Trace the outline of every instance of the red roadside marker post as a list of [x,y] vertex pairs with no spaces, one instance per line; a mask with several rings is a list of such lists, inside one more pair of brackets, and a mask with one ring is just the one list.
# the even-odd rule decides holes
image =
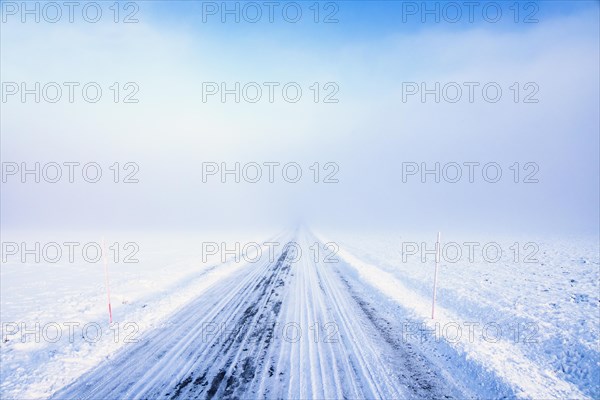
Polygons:
[[436,289],[437,291],[437,280],[438,268],[440,260],[440,242],[441,232],[438,232],[437,237],[436,245],[435,266],[434,277],[433,290],[432,309],[432,313],[431,318],[434,319],[435,315]]
[[112,324],[112,312],[110,294],[109,278],[108,269],[108,260],[104,237],[102,239],[102,247],[103,257],[105,276],[105,283],[107,291],[107,300],[109,316],[109,323]]

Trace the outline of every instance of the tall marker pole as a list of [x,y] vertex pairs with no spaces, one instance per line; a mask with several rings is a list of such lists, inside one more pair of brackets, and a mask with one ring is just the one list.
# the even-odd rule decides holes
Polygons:
[[440,260],[440,238],[441,234],[442,233],[438,232],[437,237],[436,248],[435,265],[434,280],[433,289],[432,312],[431,318],[434,319],[435,315],[436,289],[437,291],[437,280],[438,268]]
[[109,278],[108,271],[108,261],[104,237],[102,239],[102,248],[104,265],[105,277],[105,283],[107,291],[107,298],[109,317],[109,323],[112,324],[112,312],[110,294]]

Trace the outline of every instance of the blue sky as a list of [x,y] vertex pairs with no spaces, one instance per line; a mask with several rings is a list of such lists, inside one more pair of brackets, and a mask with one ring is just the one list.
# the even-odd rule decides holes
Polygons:
[[[276,2],[274,23],[268,21],[265,2],[238,2],[241,8],[247,3],[259,4],[264,13],[257,23],[250,23],[242,17],[239,24],[227,24],[227,31],[241,31],[251,32],[263,26],[271,27],[276,26],[282,31],[300,31],[312,38],[324,31],[319,28],[326,28],[333,35],[343,35],[346,39],[384,35],[396,32],[409,33],[422,30],[441,29],[455,30],[480,29],[516,31],[533,28],[535,19],[541,23],[549,19],[564,17],[582,12],[598,13],[598,2],[594,0],[549,1],[434,1],[407,1],[377,0],[367,1],[355,0],[331,2],[320,1],[319,20],[324,21],[329,16],[329,21],[338,20],[338,22],[322,23],[315,24],[313,20],[315,14],[314,1],[297,1],[302,6],[303,16],[297,23],[286,23],[281,14],[282,5],[291,2]],[[183,24],[200,29],[211,29],[223,24],[216,23],[221,15],[223,1],[203,2],[183,0],[181,1],[150,1],[142,3],[144,14],[152,18],[154,22],[179,25]],[[217,14],[207,13],[207,21],[202,24],[203,4],[212,3],[218,6]],[[484,18],[483,9],[488,10],[486,15],[493,21],[495,17],[496,4],[502,12],[497,22],[491,23]],[[435,15],[424,10],[439,10],[440,23],[436,23]],[[233,14],[225,17],[228,22],[235,20]],[[455,5],[460,9],[461,17],[457,17]],[[234,8],[234,2],[229,1],[226,7]],[[472,9],[473,21],[468,20]]]

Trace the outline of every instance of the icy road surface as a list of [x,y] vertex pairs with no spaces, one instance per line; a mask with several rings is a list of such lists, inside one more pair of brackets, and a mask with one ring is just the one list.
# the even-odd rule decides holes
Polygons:
[[220,282],[169,318],[161,327],[146,333],[138,343],[127,346],[70,385],[55,393],[52,398],[128,399],[159,398],[317,398],[455,398],[477,397],[489,390],[497,394],[511,394],[506,388],[495,386],[476,393],[472,391],[473,382],[459,382],[422,354],[419,349],[402,340],[398,330],[390,328],[391,322],[377,312],[378,305],[365,301],[354,288],[361,284],[339,274],[340,263],[323,262],[324,255],[315,260],[310,248],[317,238],[302,235],[292,238],[302,249],[300,258],[294,247],[283,248],[271,261],[266,254],[256,263],[251,263],[234,276]]

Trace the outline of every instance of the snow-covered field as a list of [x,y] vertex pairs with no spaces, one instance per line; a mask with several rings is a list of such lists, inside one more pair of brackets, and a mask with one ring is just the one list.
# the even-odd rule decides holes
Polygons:
[[[532,398],[598,398],[600,394],[600,286],[599,246],[597,237],[537,239],[478,237],[442,237],[442,248],[447,247],[446,257],[442,257],[439,268],[436,319],[430,320],[433,275],[435,258],[423,250],[435,248],[435,232],[429,237],[395,234],[354,234],[337,233],[333,236],[342,249],[340,253],[360,278],[404,307],[418,321],[427,322],[427,328],[435,331],[428,336],[445,341],[467,358],[472,359],[514,388],[516,394]],[[496,261],[495,249],[502,249],[502,257]],[[403,248],[410,254],[415,253],[414,242],[418,247],[416,254],[403,256]],[[472,243],[473,252],[469,253],[464,243]],[[489,255],[485,255],[481,249],[488,243]],[[458,258],[456,243],[463,256]]]
[[[0,269],[2,314],[1,383],[2,398],[161,398],[165,397],[334,398],[598,398],[600,394],[600,325],[598,237],[529,239],[442,236],[435,319],[431,319],[435,232],[430,237],[393,233],[312,232],[303,230],[279,234],[135,235],[107,238],[108,243],[135,241],[139,246],[138,263],[125,263],[108,262],[114,324],[108,324],[103,262],[22,263],[17,256],[9,256]],[[262,244],[261,249],[251,248],[237,261],[232,253],[204,255],[202,242],[228,243],[228,250],[252,242]],[[24,237],[3,233],[3,242],[98,241],[97,237]],[[271,241],[279,243],[270,253],[264,243]],[[478,243],[471,254],[464,243]],[[457,259],[455,242],[463,255]],[[498,247],[503,254],[496,260]],[[58,328],[63,335],[55,339]]]

